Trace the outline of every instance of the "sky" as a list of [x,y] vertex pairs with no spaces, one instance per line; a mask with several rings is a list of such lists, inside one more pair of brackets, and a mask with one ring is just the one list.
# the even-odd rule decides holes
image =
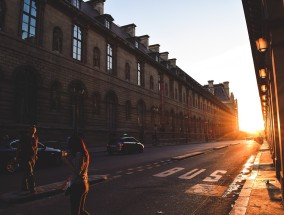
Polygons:
[[173,58],[177,59],[177,66],[202,85],[208,84],[208,80],[214,80],[214,84],[222,83],[225,81],[229,81],[230,90],[238,101],[239,119],[239,124],[240,130],[253,131],[263,129],[263,122],[260,103],[249,40],[242,4],[242,0],[206,0],[202,1],[192,0],[180,0],[176,1],[168,0],[106,0],[104,4],[104,13],[109,14],[113,17],[114,23],[120,26],[134,23],[136,26],[136,36],[149,35],[149,45],[160,44],[160,52],[169,52],[169,59]]

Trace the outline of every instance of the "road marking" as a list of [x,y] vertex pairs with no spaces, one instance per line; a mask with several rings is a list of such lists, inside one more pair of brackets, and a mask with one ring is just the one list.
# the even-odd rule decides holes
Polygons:
[[223,175],[218,175],[218,173],[223,174],[224,174],[228,171],[222,170],[216,170],[216,171],[212,173],[209,177],[207,177],[202,181],[209,182],[217,182],[222,176]]
[[180,179],[184,179],[188,180],[193,178],[206,170],[207,169],[202,169],[198,171],[198,169],[195,169],[179,177]]
[[175,168],[162,172],[154,175],[154,176],[159,177],[166,177],[170,175],[174,174],[184,169],[185,168],[179,167],[175,167]]

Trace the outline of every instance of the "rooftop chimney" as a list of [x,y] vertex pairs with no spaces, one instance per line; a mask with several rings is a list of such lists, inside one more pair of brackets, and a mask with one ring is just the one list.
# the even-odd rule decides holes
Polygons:
[[142,43],[148,50],[149,42],[149,36],[148,35],[144,35],[139,37],[141,45]]
[[168,56],[169,52],[163,52],[161,53],[160,54],[160,58],[164,61],[168,61]]
[[104,4],[105,0],[88,0],[90,1],[86,2],[99,12],[100,15],[103,15],[104,13]]
[[209,80],[208,83],[208,88],[209,92],[213,94],[214,96],[214,83],[213,85],[214,80]]
[[230,97],[229,88],[229,82],[227,81],[225,82],[223,82],[224,88],[226,93],[228,97]]
[[156,52],[159,53],[160,44],[159,46],[159,44],[156,44],[148,46],[150,51],[152,52]]
[[132,37],[135,37],[135,29],[136,25],[134,24],[131,24],[127,25],[121,26],[122,29]]
[[168,60],[171,67],[176,68],[176,58],[172,58],[174,59],[170,59]]

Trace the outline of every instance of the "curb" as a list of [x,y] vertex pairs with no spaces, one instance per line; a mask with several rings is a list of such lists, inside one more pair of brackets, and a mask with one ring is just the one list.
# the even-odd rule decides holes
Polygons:
[[213,150],[217,150],[222,149],[228,147],[228,145],[224,145],[226,146],[214,147]]
[[170,158],[173,160],[181,160],[192,157],[202,154],[206,153],[204,152],[192,152],[194,153],[190,153],[183,155]]
[[[41,186],[36,187],[37,191],[35,194],[32,194],[28,191],[16,191],[3,194],[0,196],[0,200],[4,203],[21,203],[30,201],[59,194],[62,193],[63,195],[64,191],[62,188],[65,181],[60,181],[62,182],[57,182]],[[90,185],[102,182],[108,179],[106,175],[90,175],[89,178],[89,183]]]

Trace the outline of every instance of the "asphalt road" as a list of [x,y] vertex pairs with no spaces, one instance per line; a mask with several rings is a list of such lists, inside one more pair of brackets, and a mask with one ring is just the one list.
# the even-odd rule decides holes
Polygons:
[[[246,162],[252,158],[258,152],[259,144],[252,141],[240,141],[236,142],[220,142],[215,145],[214,143],[199,145],[158,147],[146,149],[144,153],[127,155],[109,156],[104,152],[92,154],[92,163],[90,166],[90,174],[107,174],[110,178],[105,182],[91,186],[87,200],[86,207],[92,215],[125,215],[139,214],[143,215],[158,214],[169,214],[173,215],[192,214],[228,214],[235,200],[243,182],[242,177],[246,172],[244,169]],[[39,214],[43,215],[48,214],[69,214],[69,199],[63,195],[57,195],[48,198],[13,206],[0,211],[1,214],[19,214],[28,215]],[[45,182],[57,180],[58,178],[68,174],[64,166],[37,171],[38,178],[46,177]],[[228,145],[228,147],[214,150],[207,150],[204,154],[181,160],[173,160],[169,158],[179,155],[211,148],[213,147]],[[5,177],[16,177],[16,175]]]

